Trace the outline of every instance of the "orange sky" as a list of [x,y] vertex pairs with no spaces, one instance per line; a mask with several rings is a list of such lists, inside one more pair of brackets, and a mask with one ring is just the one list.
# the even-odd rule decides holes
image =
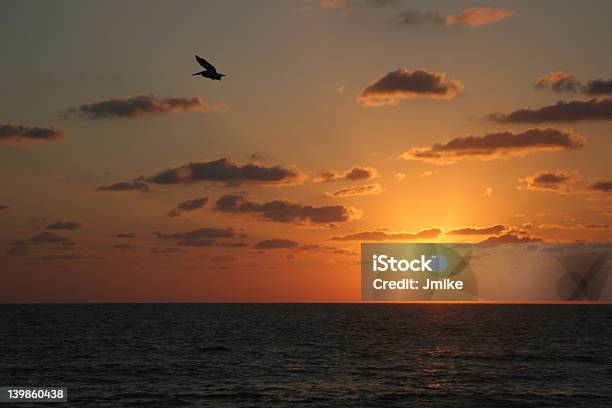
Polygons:
[[[609,23],[610,4],[560,5],[556,2],[498,2],[466,9],[453,2],[422,2],[408,6],[401,1],[342,1],[186,2],[180,9],[168,2],[94,4],[18,2],[6,12],[0,30],[4,54],[0,109],[0,166],[4,179],[0,193],[0,302],[193,301],[359,301],[359,243],[367,241],[420,242],[540,241],[547,242],[610,242],[612,235],[612,166],[611,162],[612,84]],[[197,52],[228,76],[217,82],[190,75],[201,70],[193,57]]]

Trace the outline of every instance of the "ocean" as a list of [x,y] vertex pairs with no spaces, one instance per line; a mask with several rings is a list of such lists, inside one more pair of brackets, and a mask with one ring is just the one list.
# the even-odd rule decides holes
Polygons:
[[[602,305],[377,304],[138,304],[122,305],[0,305],[0,386],[63,386],[68,388],[68,403],[55,403],[51,406],[98,407],[390,407],[612,407],[612,306]],[[41,402],[15,405],[38,407],[48,405]]]

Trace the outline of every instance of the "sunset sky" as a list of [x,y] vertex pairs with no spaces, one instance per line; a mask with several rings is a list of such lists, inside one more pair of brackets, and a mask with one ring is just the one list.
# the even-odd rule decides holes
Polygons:
[[[0,168],[4,177],[0,194],[0,302],[291,301],[359,301],[359,242],[385,241],[400,242],[610,242],[612,237],[612,44],[612,3],[603,1],[471,2],[378,0],[72,2],[5,1],[0,16],[0,43],[3,53],[0,86]],[[193,55],[202,55],[227,76],[218,82],[190,75],[201,70]]]

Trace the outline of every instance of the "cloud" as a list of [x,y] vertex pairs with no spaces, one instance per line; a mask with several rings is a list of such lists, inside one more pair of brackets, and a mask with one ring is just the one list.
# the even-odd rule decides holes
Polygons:
[[589,186],[589,190],[601,192],[608,192],[606,193],[612,192],[612,180],[608,180],[604,181],[599,181],[594,183]]
[[560,93],[564,92],[577,94],[578,93],[594,96],[599,95],[608,95],[612,94],[612,79],[598,79],[589,81],[584,83],[575,78],[575,76],[561,71],[553,71],[539,77],[534,87],[537,89],[550,89],[556,93]]
[[54,128],[36,127],[21,125],[8,124],[0,124],[0,144],[6,144],[19,145],[30,144],[40,142],[52,142],[60,140],[65,137],[65,132]]
[[136,234],[134,233],[123,233],[121,232],[116,235],[117,238],[127,238],[125,239],[131,238],[135,238]]
[[375,168],[364,166],[355,165],[350,169],[343,172],[338,172],[334,170],[330,170],[322,173],[315,178],[314,182],[331,182],[343,180],[348,180],[352,181],[372,179],[378,176],[378,172]]
[[492,133],[481,136],[474,136],[456,137],[445,143],[437,143],[429,147],[410,149],[399,157],[409,160],[420,160],[438,164],[450,164],[463,159],[491,160],[511,156],[523,155],[543,151],[575,150],[584,146],[585,141],[580,135],[566,131],[549,128],[542,129],[534,128],[519,133],[505,132]]
[[413,26],[428,23],[436,25],[441,25],[445,24],[445,17],[441,15],[437,12],[431,12],[423,11],[416,9],[408,9],[397,15],[395,23],[399,25],[408,26]]
[[0,210],[10,209],[9,208],[11,207],[4,205],[0,205]]
[[95,102],[68,109],[64,114],[65,119],[76,116],[92,119],[119,118],[138,118],[148,116],[154,116],[171,113],[189,111],[195,111],[208,112],[220,109],[217,107],[213,107],[203,102],[200,97],[173,97],[160,99],[151,94],[144,94],[128,97],[118,98]]
[[398,15],[394,23],[405,26],[413,26],[428,23],[433,25],[446,26],[458,25],[472,27],[476,27],[491,24],[505,20],[515,15],[515,12],[505,9],[498,9],[487,7],[477,7],[464,10],[455,15],[443,16],[437,12],[422,11],[415,9],[408,9]]
[[168,217],[175,217],[180,215],[181,213],[196,210],[204,207],[208,201],[208,197],[204,197],[202,198],[198,198],[184,201],[180,203],[174,208],[167,212]]
[[506,225],[496,225],[489,227],[482,228],[476,227],[469,227],[454,229],[445,233],[448,235],[496,235],[508,230],[510,228]]
[[96,188],[95,191],[102,192],[149,192],[151,191],[147,184],[143,182],[139,181],[133,181],[131,182],[118,182],[110,185],[106,185],[102,186]]
[[489,119],[497,122],[508,123],[532,123],[555,122],[576,122],[583,121],[612,120],[612,97],[607,98],[596,98],[588,100],[560,101],[553,105],[546,106],[536,109],[529,108],[517,110],[508,114],[502,114],[498,113],[489,115]]
[[[175,233],[167,234],[159,232],[154,232],[153,235],[162,240],[174,240],[179,247],[212,247],[235,248],[241,248],[249,245],[241,242],[229,242],[224,240],[228,238],[244,238],[245,234],[236,232],[233,228],[215,228],[207,227],[181,233]],[[220,238],[222,241],[218,241]]]
[[226,158],[222,158],[214,161],[191,163],[160,172],[150,177],[146,178],[147,182],[158,184],[183,184],[197,182],[216,182],[221,183],[226,186],[237,186],[245,184],[254,184],[271,185],[288,184],[292,182],[296,182],[299,178],[299,174],[296,170],[283,167],[278,165],[271,167],[267,167],[254,164],[238,165]]
[[447,79],[446,73],[436,72],[430,72],[424,69],[419,69],[414,71],[410,71],[404,68],[400,68],[385,75],[367,86],[358,97],[358,101],[365,106],[380,106],[387,105],[396,106],[402,99],[453,99],[463,91],[463,83],[457,80],[451,79]]
[[34,243],[44,243],[42,244],[51,243],[55,244],[67,242],[71,241],[67,238],[51,232],[46,231],[41,233],[40,233],[29,238],[28,241]]
[[526,234],[518,232],[508,232],[508,233],[501,235],[488,238],[480,242],[483,244],[517,244],[539,242],[543,240],[536,237],[532,237]]
[[294,248],[298,246],[298,242],[287,239],[271,239],[267,240],[261,241],[253,245],[254,249],[266,250],[275,249]]
[[487,7],[474,7],[462,11],[455,16],[449,16],[445,17],[445,23],[448,25],[461,25],[473,27],[491,24],[505,20],[517,14],[515,12],[505,9],[498,9]]
[[76,230],[80,228],[80,223],[78,222],[69,221],[63,222],[59,221],[48,225],[44,228],[50,230]]
[[190,239],[199,239],[222,238],[231,238],[237,235],[233,228],[214,228],[209,227],[205,228],[201,228],[194,230],[182,233],[175,233],[167,234],[155,232],[154,235],[161,239],[171,239],[180,241]]
[[535,89],[547,89],[549,88],[555,92],[565,92],[576,93],[583,92],[583,84],[572,75],[561,71],[552,71],[538,78],[537,82],[534,86]]
[[576,178],[572,174],[563,170],[547,170],[523,178],[518,180],[526,184],[526,188],[530,190],[557,191],[562,191],[569,192],[572,190],[567,186],[568,182],[572,181]]
[[603,95],[612,94],[612,78],[607,80],[601,79],[592,80],[587,83],[587,94],[592,95]]
[[382,192],[382,187],[378,184],[370,184],[372,185],[358,186],[354,186],[326,193],[328,197],[336,198],[340,198],[356,196],[376,195],[380,195]]
[[437,228],[431,228],[422,230],[416,233],[400,232],[370,231],[355,233],[343,236],[336,236],[331,238],[332,240],[339,241],[375,241],[396,240],[405,241],[423,239],[430,239],[437,238],[442,232],[442,230]]
[[396,180],[401,182],[402,181],[406,179],[407,175],[404,173],[399,172],[394,175],[394,177]]
[[218,211],[232,213],[254,213],[259,214],[259,218],[263,220],[285,223],[306,224],[329,224],[347,221],[360,218],[362,212],[354,208],[341,205],[327,206],[319,206],[305,205],[285,200],[277,200],[261,203],[257,203],[249,197],[245,195],[230,194],[220,197],[215,204],[215,209]]

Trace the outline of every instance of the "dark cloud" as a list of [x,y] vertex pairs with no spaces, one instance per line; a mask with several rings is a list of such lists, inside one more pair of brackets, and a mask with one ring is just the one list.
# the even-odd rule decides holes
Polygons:
[[215,204],[215,209],[219,211],[233,213],[254,213],[259,214],[260,219],[270,221],[285,223],[308,224],[330,224],[338,222],[343,222],[360,217],[361,213],[359,210],[341,205],[327,206],[318,207],[310,205],[305,205],[285,200],[277,200],[261,203],[257,203],[245,195],[239,195],[231,194],[220,197]]
[[563,92],[576,93],[584,92],[584,85],[572,75],[561,71],[553,71],[544,75],[539,78],[534,86],[535,89],[550,89],[555,92],[559,93]]
[[612,97],[607,98],[596,98],[588,100],[560,101],[553,105],[546,106],[536,109],[527,108],[518,110],[508,114],[495,114],[489,115],[489,119],[494,121],[508,123],[532,123],[555,122],[574,122],[585,121],[612,120]]
[[41,233],[40,233],[29,238],[28,241],[34,243],[52,243],[54,244],[67,242],[71,241],[67,238],[51,232],[46,231]]
[[287,239],[272,239],[268,240],[261,241],[253,245],[253,249],[267,250],[272,249],[295,248],[298,246],[298,242]]
[[104,192],[131,192],[135,191],[140,192],[149,192],[151,191],[146,183],[139,181],[135,181],[131,182],[119,182],[109,185],[101,186],[95,189],[95,191]]
[[382,187],[378,184],[372,184],[370,185],[358,186],[354,186],[326,193],[328,197],[336,198],[340,198],[356,196],[376,195],[380,195],[382,192]]
[[134,118],[186,111],[197,111],[208,112],[216,109],[203,102],[200,97],[191,97],[157,98],[151,94],[144,94],[128,97],[112,99],[82,105],[67,110],[64,115],[66,118],[77,116],[93,119],[116,118]]
[[358,99],[359,102],[366,106],[396,105],[403,99],[425,98],[432,99],[453,99],[462,92],[463,88],[462,82],[452,79],[447,79],[445,73],[437,72],[430,72],[423,69],[412,71],[402,68],[400,68],[385,75],[367,86],[361,93]]
[[65,137],[65,133],[52,127],[48,128],[9,124],[2,124],[0,127],[0,144],[28,144],[46,141],[47,142],[57,141]]
[[155,233],[156,236],[161,239],[171,239],[181,241],[181,240],[196,239],[226,238],[231,238],[237,235],[233,228],[200,228],[195,230],[187,232],[181,233],[173,233],[169,234],[159,233]]
[[539,238],[529,236],[529,235],[516,232],[508,232],[508,233],[488,238],[480,242],[483,244],[520,244],[538,242],[543,241]]
[[565,150],[575,150],[584,146],[584,140],[580,135],[566,131],[549,128],[542,129],[534,128],[518,133],[506,132],[492,133],[481,136],[474,136],[456,137],[445,143],[437,143],[429,147],[412,149],[404,153],[401,157],[405,159],[426,161],[438,164],[449,164],[464,159],[472,159],[489,160],[516,155],[522,155],[542,151]]
[[11,208],[5,205],[0,205],[0,210],[3,210]]
[[612,94],[612,78],[607,80],[601,79],[594,80],[587,83],[587,93],[590,95],[607,95]]
[[182,213],[191,211],[202,208],[205,206],[208,201],[208,197],[204,197],[202,198],[198,198],[184,201],[180,203],[174,208],[167,212],[168,217],[174,217],[178,216]]
[[528,189],[533,190],[556,191],[561,191],[570,192],[570,188],[566,184],[576,178],[573,175],[563,170],[547,170],[524,178],[520,180],[525,183]]
[[235,248],[241,248],[249,245],[241,242],[229,242],[224,240],[228,238],[244,238],[246,235],[242,233],[237,233],[233,228],[202,228],[191,231],[182,233],[175,233],[167,234],[159,232],[155,232],[154,234],[158,239],[167,240],[174,240],[179,247],[212,247]]
[[561,71],[554,71],[546,74],[539,78],[538,79],[535,85],[535,89],[550,89],[555,92],[559,93],[566,92],[575,94],[580,93],[593,96],[604,95],[612,95],[612,79],[598,79],[589,81],[584,83],[575,78],[575,76]]
[[355,233],[343,236],[336,236],[331,238],[332,240],[339,241],[375,241],[396,240],[405,241],[421,239],[430,239],[437,238],[442,232],[442,230],[437,228],[432,228],[430,229],[426,229],[416,233],[397,232],[375,231],[370,231]]
[[52,230],[76,230],[80,228],[80,224],[79,222],[69,221],[64,222],[60,221],[53,223],[46,226],[45,229]]
[[122,251],[127,251],[136,249],[136,247],[132,245],[128,244],[117,244],[113,246],[113,249],[116,249]]
[[401,4],[402,0],[365,0],[365,5],[372,6],[379,6],[383,7],[397,5]]
[[591,190],[601,192],[612,192],[612,180],[607,180],[605,181],[599,181],[592,184],[588,187],[590,191]]
[[222,158],[214,161],[193,163],[166,170],[158,173],[146,179],[147,182],[158,184],[182,184],[196,182],[216,182],[221,183],[226,186],[236,186],[246,184],[266,184],[271,185],[286,184],[297,181],[299,175],[296,170],[287,168],[280,166],[267,167],[254,164],[237,165],[226,158]]
[[116,235],[117,238],[124,238],[128,239],[131,238],[135,238],[136,234],[134,233],[125,233],[121,232]]
[[492,235],[499,234],[509,229],[508,225],[496,225],[489,227],[484,228],[472,227],[460,228],[451,230],[445,233],[448,235]]
[[352,168],[343,172],[338,172],[334,170],[327,171],[322,173],[315,178],[315,182],[330,182],[342,180],[351,180],[349,181],[365,180],[377,177],[379,172],[374,168],[365,166],[361,166],[357,165],[352,167]]
[[512,11],[504,9],[497,9],[486,7],[476,7],[464,10],[456,15],[443,16],[437,12],[430,12],[413,9],[409,9],[399,14],[395,22],[400,25],[409,26],[413,26],[426,23],[435,25],[448,26],[459,25],[473,27],[491,24],[507,19],[517,14]]
[[413,26],[428,23],[436,25],[445,25],[445,17],[441,15],[437,12],[431,12],[423,11],[415,9],[408,9],[397,15],[395,22],[396,24],[406,26]]

